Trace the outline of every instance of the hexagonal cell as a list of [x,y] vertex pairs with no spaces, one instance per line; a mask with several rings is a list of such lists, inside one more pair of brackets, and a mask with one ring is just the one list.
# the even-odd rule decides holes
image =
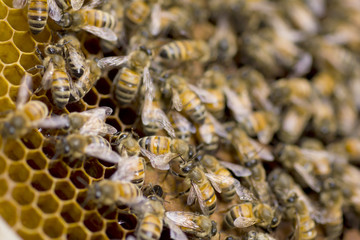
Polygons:
[[0,19],[2,19],[6,18],[8,12],[7,7],[2,3],[4,2],[0,2]]
[[44,220],[43,230],[47,236],[51,238],[55,238],[59,237],[63,234],[64,230],[64,226],[63,224],[58,218],[54,217],[52,218],[51,218]]
[[5,143],[4,149],[4,153],[9,159],[17,161],[18,160],[24,159],[25,152],[24,147],[19,141],[15,140],[8,139]]
[[25,240],[43,240],[44,238],[38,233],[30,233],[27,231],[21,230],[23,229],[19,229],[17,232],[22,239]]
[[91,210],[96,208],[96,206],[94,202],[87,198],[87,192],[85,189],[77,194],[76,201],[81,207],[87,210]]
[[73,227],[69,227],[67,231],[67,240],[83,240],[87,239],[87,235],[86,230],[82,227],[84,226],[71,226]]
[[85,110],[86,108],[85,104],[82,103],[82,101],[77,101],[79,102],[69,103],[70,104],[66,105],[66,109],[70,112],[81,112]]
[[0,214],[4,219],[10,226],[14,226],[16,224],[18,216],[17,209],[11,202],[7,201],[1,201],[0,204]]
[[104,179],[105,177],[106,179],[111,177],[117,169],[116,166],[112,166],[114,167],[109,167],[105,169]]
[[110,117],[106,119],[106,123],[111,125],[117,129],[119,131],[122,129],[121,124],[120,124],[118,119],[111,117]]
[[42,32],[36,35],[32,35],[32,37],[36,42],[41,43],[48,43],[50,41],[51,37],[51,33],[48,27],[46,26]]
[[0,36],[0,41],[5,41],[9,40],[12,36],[13,35],[13,31],[7,22],[3,21],[0,21],[0,29],[2,29],[2,33]]
[[65,222],[70,223],[72,223],[80,221],[82,213],[82,209],[75,203],[72,202],[72,203],[65,204],[62,208],[61,213],[61,215]]
[[7,80],[5,79],[1,76],[0,77],[0,96],[4,96],[8,91],[8,87],[9,87]]
[[36,170],[40,170],[45,169],[45,168],[47,165],[47,160],[44,155],[40,152],[30,152],[27,156],[26,161],[29,166],[33,169]]
[[90,239],[93,240],[107,240],[108,238],[106,235],[102,234],[98,233],[100,234],[93,234]]
[[33,200],[35,195],[28,185],[16,185],[13,190],[12,192],[12,196],[18,204],[23,205],[31,204]]
[[64,162],[60,160],[61,161],[54,161],[50,162],[48,170],[53,177],[58,178],[65,178],[68,174],[68,167]]
[[10,178],[14,181],[17,182],[24,182],[29,178],[30,172],[30,171],[27,166],[22,163],[14,163],[9,166],[9,168],[8,173]]
[[116,107],[116,105],[115,101],[110,98],[102,98],[101,100],[100,98],[99,106],[106,106],[111,108],[112,109],[113,109],[112,115],[114,115]]
[[17,31],[29,31],[29,28],[27,18],[24,11],[20,9],[21,10],[15,9],[11,9],[9,12],[7,19],[7,20],[13,29]]
[[105,95],[110,94],[111,87],[111,83],[109,81],[102,77],[103,78],[100,78],[97,82],[95,86],[96,90],[101,94]]
[[27,52],[29,53],[34,51],[35,47],[35,42],[32,40],[30,32],[15,32],[13,37],[13,41],[17,47],[21,52]]
[[52,143],[49,141],[44,141],[42,147],[42,151],[45,155],[47,158],[52,159],[55,155],[55,147],[54,143]]
[[107,225],[106,229],[106,233],[109,239],[122,239],[125,233],[124,231],[117,222],[108,222]]
[[84,97],[83,99],[88,105],[93,106],[97,104],[98,100],[98,95],[96,91],[96,89],[95,91],[93,87]]
[[58,201],[52,194],[48,193],[46,194],[44,194],[38,197],[37,206],[40,208],[42,212],[47,213],[53,213],[57,211],[59,207],[59,203]]
[[84,168],[87,174],[91,176],[92,177],[97,179],[102,177],[104,173],[104,167],[95,159],[92,158],[84,162]]
[[2,196],[6,194],[8,190],[8,187],[7,180],[3,179],[0,179],[0,196]]
[[6,42],[4,43],[0,43],[0,59],[3,63],[7,64],[11,64],[17,62],[19,58],[19,54],[20,56],[18,49],[10,42]]
[[39,172],[34,174],[31,181],[31,186],[32,184],[33,188],[39,191],[46,191],[50,189],[52,187],[53,181],[49,175],[43,172]]
[[43,139],[41,134],[38,130],[34,129],[31,130],[31,131],[21,138],[22,141],[25,146],[29,149],[36,149],[40,147]]
[[120,109],[119,113],[119,117],[123,124],[130,125],[134,123],[137,118],[137,114],[136,113],[133,109],[129,108],[123,108],[125,109]]
[[[41,63],[39,59],[34,54],[26,53],[22,53],[20,57],[20,63],[22,67],[26,70],[27,70],[35,66],[36,65],[40,65]],[[31,73],[33,73],[32,71]]]
[[[22,78],[24,74],[24,70],[20,68],[17,64],[13,64],[13,65],[6,66],[3,71],[3,74],[4,76],[9,82],[10,83],[14,85],[20,85],[21,81]],[[6,50],[6,52],[9,51],[11,50]],[[14,60],[17,61],[17,60],[18,59]],[[1,55],[0,58],[1,60]]]
[[6,166],[6,161],[1,155],[0,157],[0,174],[4,172],[5,171],[7,164]]
[[0,112],[4,112],[10,110],[15,109],[15,105],[14,102],[10,101],[12,100],[6,96],[4,96],[0,98]]
[[23,226],[30,229],[33,229],[38,227],[41,221],[41,215],[37,210],[32,207],[26,207],[28,208],[23,208],[21,211],[20,219]]
[[89,212],[91,213],[86,213],[84,217],[84,224],[91,232],[95,232],[99,231],[103,228],[104,224],[102,219],[100,215],[96,212]]
[[55,190],[54,190],[56,195],[62,200],[68,200],[73,198],[75,194],[75,188],[69,182],[65,181],[59,181],[61,182],[57,182],[55,186]]
[[96,54],[101,50],[100,48],[100,44],[99,39],[95,38],[89,38],[84,42],[84,46],[87,51],[91,54]]
[[118,216],[118,221],[121,226],[122,227],[127,230],[134,230],[136,228],[137,224],[137,218],[132,214],[119,213]]
[[72,172],[70,176],[70,179],[75,186],[75,187],[79,189],[83,189],[87,187],[89,185],[90,181],[86,174],[81,170],[77,170],[77,171]]
[[10,97],[11,101],[16,102],[16,101],[18,94],[19,86],[14,86],[10,85],[10,90],[9,88],[8,96]]
[[119,70],[115,68],[116,69],[113,69],[109,71],[108,71],[107,75],[110,80],[113,81]]

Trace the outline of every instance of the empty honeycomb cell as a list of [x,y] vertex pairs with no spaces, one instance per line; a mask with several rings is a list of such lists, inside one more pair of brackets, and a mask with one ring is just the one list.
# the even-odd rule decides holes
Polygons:
[[15,186],[12,192],[12,196],[18,204],[22,205],[26,205],[31,204],[35,196],[35,193],[31,190],[29,186],[25,185],[18,185],[16,186]]
[[85,228],[84,230],[82,226],[72,226],[67,229],[67,240],[83,240],[87,239],[87,234]]
[[3,21],[0,21],[0,30],[1,28],[0,41],[2,41],[3,42],[8,40],[12,37],[13,33],[13,31],[7,22]]
[[3,179],[0,179],[0,196],[2,196],[6,194],[8,190],[8,185],[7,180]]
[[100,215],[104,217],[106,219],[112,219],[110,220],[116,219],[117,215],[117,211],[112,208],[108,206],[104,206],[100,208],[97,208],[98,211]]
[[137,114],[136,113],[133,109],[129,108],[123,108],[125,109],[120,109],[119,113],[119,117],[122,122],[127,125],[130,125],[134,123],[137,118]]
[[135,216],[131,214],[119,213],[118,216],[118,221],[121,226],[122,227],[127,230],[133,230],[135,229],[137,224],[137,220]]
[[41,240],[45,239],[40,235],[42,234],[30,232],[25,231],[25,229],[19,229],[17,232],[22,239],[25,240]]
[[8,8],[4,5],[3,1],[0,1],[0,19],[3,19],[7,17],[8,12]]
[[111,125],[117,129],[119,131],[122,129],[121,124],[120,124],[118,119],[110,117],[106,119],[106,123]]
[[16,140],[12,140],[8,139],[4,144],[4,153],[9,159],[17,161],[18,160],[24,159],[25,151],[23,146]]
[[48,43],[51,39],[51,33],[48,27],[46,26],[42,32],[36,35],[32,35],[32,37],[36,42],[41,43]]
[[[24,73],[23,69],[20,68],[17,64],[13,64],[13,65],[6,66],[3,71],[3,74],[4,76],[9,82],[10,83],[14,85],[20,85],[22,77],[23,77]],[[9,49],[5,50],[10,52],[10,50]],[[1,48],[0,50],[0,55],[1,53]],[[0,57],[1,59],[1,55]]]
[[0,77],[0,96],[4,96],[8,91],[8,87],[9,87],[8,83],[1,75]]
[[104,178],[106,178],[106,179],[111,177],[114,173],[116,171],[116,167],[110,167],[105,169],[105,173]]
[[106,240],[109,238],[103,234],[93,234],[90,239],[91,240]]
[[[41,65],[41,63],[39,59],[33,54],[26,53],[22,53],[20,59],[20,65],[26,70],[28,70],[36,65]],[[36,71],[29,71],[30,73],[34,73]]]
[[116,107],[116,105],[115,101],[110,98],[102,98],[99,103],[99,106],[106,106],[111,108],[112,110],[113,108],[113,112],[112,115],[114,115]]
[[87,197],[87,191],[86,190],[79,192],[77,195],[76,199],[77,203],[85,209],[90,210],[94,209],[96,206],[94,202],[93,201],[89,201],[89,199]]
[[98,179],[102,177],[104,173],[104,167],[95,159],[92,158],[85,161],[84,166],[84,168],[87,174],[92,177]]
[[21,138],[22,141],[25,146],[29,149],[36,149],[40,147],[42,143],[42,137],[41,133],[37,130],[36,129],[32,129],[31,131]]
[[45,169],[45,168],[47,165],[47,160],[44,155],[40,152],[32,152],[28,153],[26,162],[32,169],[36,170],[40,170]]
[[41,221],[41,215],[37,210],[30,206],[29,207],[23,208],[21,211],[20,219],[23,226],[30,229],[34,229],[38,227],[40,225]]
[[100,43],[98,38],[89,38],[84,42],[84,46],[88,53],[89,52],[91,54],[96,54],[100,52],[98,51],[102,50],[100,48]]
[[64,226],[62,222],[58,218],[54,217],[44,220],[43,230],[46,235],[51,238],[57,238],[61,236],[64,232],[65,227]]
[[35,43],[31,37],[31,36],[30,32],[15,32],[13,37],[13,41],[17,47],[21,52],[25,52],[30,53],[34,51],[35,47]]
[[7,164],[6,166],[6,161],[1,155],[0,157],[0,174],[4,172],[5,171]]
[[11,101],[15,102],[16,104],[16,100],[18,95],[19,86],[10,86],[10,87],[8,94],[9,98],[10,96]]
[[103,221],[100,215],[96,212],[89,212],[91,213],[86,213],[84,217],[84,225],[92,232],[96,232],[101,231],[104,225]]
[[122,239],[124,235],[124,231],[117,222],[108,222],[106,228],[106,233],[109,239]]
[[47,193],[38,197],[37,204],[37,205],[41,210],[42,212],[47,213],[53,213],[57,211],[59,207],[59,203],[57,199],[51,194]]
[[119,70],[120,69],[115,69],[117,68],[113,69],[109,71],[108,71],[107,75],[110,80],[113,80],[117,74]]
[[98,99],[98,95],[96,91],[96,89],[95,91],[93,87],[84,97],[83,99],[87,104],[91,106],[96,105],[97,105]]
[[58,178],[65,178],[68,174],[68,167],[64,162],[60,160],[61,161],[54,161],[50,162],[48,170],[53,177]]
[[70,176],[70,179],[76,188],[81,189],[86,188],[89,184],[90,181],[86,174],[81,170],[77,170],[77,171],[72,172]]
[[[3,63],[7,64],[11,64],[17,62],[19,58],[19,52],[13,44],[12,42],[6,42],[4,43],[0,43],[0,59]],[[4,74],[5,76],[5,73]]]
[[62,207],[61,214],[61,215],[65,222],[70,223],[74,223],[80,221],[82,214],[82,210],[76,203],[72,202],[67,204],[66,204]]
[[30,172],[26,165],[23,165],[25,164],[18,162],[20,163],[12,163],[9,167],[8,173],[10,178],[14,181],[17,182],[24,182],[29,178]]
[[4,96],[0,98],[0,112],[4,112],[9,110],[11,109],[15,109],[15,105],[14,102],[11,101],[9,97]]
[[9,225],[12,226],[17,222],[18,216],[17,209],[13,204],[12,202],[8,201],[1,201],[0,204],[0,214]]
[[57,182],[55,186],[55,190],[54,190],[56,195],[62,200],[68,200],[73,198],[75,194],[75,190],[73,186],[67,181],[59,181],[61,182]]
[[53,181],[50,176],[43,172],[39,172],[34,174],[31,181],[31,186],[32,184],[33,188],[39,191],[46,191],[50,189],[53,183]]
[[97,90],[100,94],[106,95],[110,93],[111,85],[111,84],[108,80],[104,78],[100,78],[97,82],[95,86]]
[[42,146],[42,152],[44,153],[47,158],[52,159],[54,157],[55,153],[55,148],[54,143],[52,143],[49,141],[44,141],[43,145]]
[[82,103],[82,100],[80,101],[68,104],[66,107],[66,109],[70,112],[81,112],[85,110],[86,108],[85,104]]
[[27,17],[24,12],[23,10],[13,9],[11,9],[8,14],[7,20],[8,22],[14,30],[19,31],[29,31],[29,25],[28,27]]

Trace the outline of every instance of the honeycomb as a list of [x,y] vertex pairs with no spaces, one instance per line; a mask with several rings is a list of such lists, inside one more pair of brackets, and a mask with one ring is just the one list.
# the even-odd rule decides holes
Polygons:
[[[125,239],[129,236],[134,236],[137,221],[137,217],[126,208],[110,212],[106,208],[98,209],[94,204],[86,203],[87,185],[109,177],[115,170],[114,166],[91,157],[85,161],[70,161],[64,158],[53,160],[55,153],[52,142],[46,138],[50,131],[34,129],[19,140],[5,140],[0,138],[0,214],[13,230],[24,240],[56,239],[86,240]],[[25,72],[37,64],[41,64],[35,52],[36,48],[42,49],[49,43],[53,41],[51,31],[48,25],[39,35],[34,36],[29,31],[25,9],[13,9],[11,0],[0,0],[0,112],[6,112],[14,109],[21,79]],[[68,104],[64,110],[60,110],[53,106],[50,94],[44,93],[32,96],[32,99],[42,100],[49,108],[50,113],[57,114],[67,113],[75,111],[83,111],[101,106],[109,106],[114,110],[112,114],[106,121],[120,131],[130,130],[136,123],[139,114],[133,107],[119,109],[111,94],[112,81],[118,70],[112,70],[103,74],[96,84],[85,97],[78,102]],[[184,198],[172,198],[178,191],[179,184],[173,176],[148,168],[145,182],[161,183],[166,194],[165,206],[168,211],[184,209],[191,211],[189,207],[184,205]],[[99,38],[83,33],[79,33],[85,55],[100,58],[106,55],[117,55],[110,53],[103,54]],[[211,218],[217,221],[220,229],[218,238],[241,233],[241,230],[234,230],[222,229],[223,214],[230,204],[219,202],[218,211]],[[279,239],[284,239],[291,231],[289,227],[290,223],[282,223],[274,235]],[[345,232],[344,238],[351,239],[360,239],[360,235],[356,230],[350,229]],[[37,72],[31,71],[34,82],[34,90],[40,85],[41,75]],[[231,158],[227,153],[221,151],[218,155],[224,159]],[[163,231],[162,239],[169,239],[169,231]],[[318,239],[324,238],[320,230]]]

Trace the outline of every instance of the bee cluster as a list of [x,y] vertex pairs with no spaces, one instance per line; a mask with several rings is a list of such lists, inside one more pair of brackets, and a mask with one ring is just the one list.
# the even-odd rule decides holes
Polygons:
[[360,107],[359,28],[360,4],[355,0],[225,0],[185,0],[0,0],[0,214],[22,239],[181,239],[283,239],[289,236],[295,239],[344,239],[352,229],[359,228],[360,202],[360,135],[358,113]]

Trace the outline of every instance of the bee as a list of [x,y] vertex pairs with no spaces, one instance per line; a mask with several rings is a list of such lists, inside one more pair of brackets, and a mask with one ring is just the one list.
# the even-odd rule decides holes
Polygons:
[[312,80],[312,84],[314,87],[317,93],[325,97],[330,97],[334,92],[336,84],[336,79],[330,71],[322,71],[315,75]]
[[141,0],[133,0],[125,7],[125,11],[124,14],[126,26],[129,27],[134,28],[135,26],[139,26],[143,25],[150,15],[151,11],[151,8],[149,4],[145,1]]
[[88,32],[102,39],[110,41],[116,41],[118,37],[114,31],[116,24],[116,18],[110,14],[101,10],[96,9],[92,9],[91,3],[89,6],[86,6],[76,11],[72,9],[72,10],[64,13],[60,19],[55,22],[66,30],[71,30],[76,31],[83,30]]
[[134,184],[129,182],[115,181],[104,179],[104,180],[91,184],[88,188],[86,202],[90,200],[94,200],[98,208],[100,208],[103,206],[108,206],[114,208],[117,206],[121,206],[127,204],[133,204],[138,202],[142,200],[143,195],[141,190]]
[[201,159],[201,163],[208,173],[213,173],[207,177],[212,179],[212,181],[217,182],[221,190],[220,194],[222,198],[226,203],[232,201],[237,194],[242,200],[248,199],[249,200],[253,199],[252,195],[250,191],[241,186],[239,181],[232,177],[231,172],[227,168],[231,169],[232,172],[238,177],[242,177],[251,175],[251,172],[247,169],[239,165],[227,162],[219,161],[214,157],[210,155],[205,154]]
[[[107,57],[99,60],[98,65],[101,69],[121,66],[126,63],[127,66],[123,67],[117,74],[114,79],[114,91],[115,99],[121,104],[128,104],[132,102],[135,98],[140,86],[141,78],[143,75],[143,84],[148,84],[151,80],[149,69],[151,56],[152,52],[142,47],[140,49],[132,51],[129,55],[125,56],[115,57]],[[150,101],[153,97],[152,95]]]
[[228,227],[233,228],[235,227],[240,228],[244,228],[249,227],[256,224],[258,226],[267,229],[273,228],[277,226],[280,222],[281,218],[275,216],[275,210],[269,205],[257,202],[246,202],[234,206],[226,213],[224,217],[224,221]]
[[144,183],[145,175],[145,161],[140,155],[140,146],[138,142],[134,139],[131,133],[124,132],[120,132],[111,138],[111,145],[117,145],[117,150],[120,156],[124,158],[114,174],[112,175],[111,180],[120,180],[124,181],[128,180],[139,187],[141,189]]
[[16,109],[8,114],[5,119],[1,120],[0,125],[1,132],[1,136],[6,139],[16,139],[23,136],[31,130],[31,128],[36,127],[39,122],[44,122],[41,120],[45,120],[49,112],[47,107],[42,101],[33,100],[26,102],[28,98],[28,92],[27,88],[31,86],[31,78],[29,74],[25,74],[22,79],[18,94],[16,105]]
[[317,235],[316,225],[310,214],[311,208],[307,201],[303,198],[304,194],[299,186],[297,186],[291,176],[286,173],[280,169],[275,169],[268,175],[268,180],[277,197],[281,203],[286,209],[285,212],[285,216],[289,219],[294,220],[295,225],[295,229],[294,234],[297,239],[315,239]]
[[211,238],[217,234],[217,226],[216,222],[212,220],[207,216],[190,212],[174,211],[169,211],[164,214],[168,217],[167,218],[174,222],[184,233],[188,234],[197,238]]
[[252,230],[248,232],[247,233],[242,239],[245,240],[274,240],[276,239],[272,237],[268,234]]
[[189,61],[194,61],[207,62],[210,58],[211,51],[209,45],[205,41],[199,40],[178,40],[171,42],[164,45],[159,49],[159,55],[162,59],[169,60],[177,60],[182,62]]
[[203,147],[204,150],[210,153],[215,152],[219,147],[220,138],[217,134],[216,129],[214,124],[209,117],[205,117],[205,120],[203,124],[199,125],[197,125],[197,128],[196,135],[199,142],[204,144]]
[[319,99],[319,98],[314,101],[313,102],[313,107],[317,110],[313,112],[313,119],[312,121],[315,133],[318,136],[324,139],[330,140],[334,138],[337,130],[337,125],[335,113],[334,108],[332,104],[328,99],[323,98]]
[[187,142],[190,141],[191,135],[195,133],[196,132],[196,128],[192,125],[190,121],[189,121],[182,115],[176,111],[170,111],[169,114],[169,120],[172,125],[173,129],[174,129],[176,138],[181,139]]

